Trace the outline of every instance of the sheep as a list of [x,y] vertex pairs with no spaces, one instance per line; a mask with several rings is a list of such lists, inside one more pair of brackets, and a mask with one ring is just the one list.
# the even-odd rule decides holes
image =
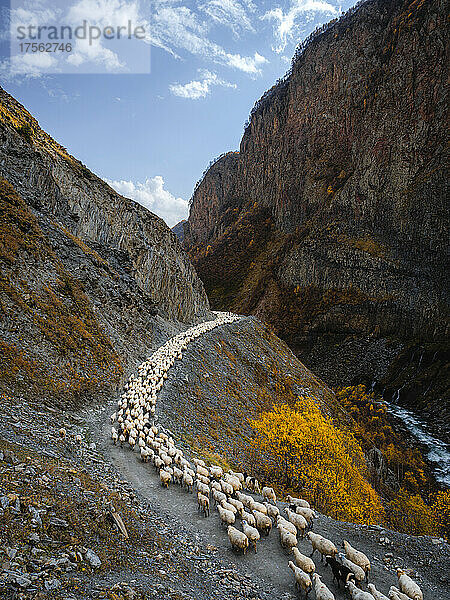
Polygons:
[[209,474],[208,470],[200,465],[197,465],[196,469],[197,475],[200,475],[206,478],[209,478]]
[[225,509],[220,505],[218,505],[217,508],[223,526],[224,525],[231,525],[235,523],[235,517],[234,513]]
[[266,515],[258,511],[254,511],[253,513],[256,522],[256,526],[259,531],[265,535],[269,534],[272,527],[272,520]]
[[336,600],[333,594],[325,584],[321,581],[320,576],[315,572],[312,577],[315,593],[316,600]]
[[241,485],[244,484],[244,474],[240,472],[235,472],[231,470],[229,470],[229,474],[235,477],[239,480]]
[[274,520],[276,520],[277,517],[280,513],[278,507],[268,502],[264,502],[264,506],[266,507],[268,516]]
[[364,581],[365,577],[365,573],[363,569],[358,565],[357,565],[348,559],[341,553],[339,553],[339,557],[341,560],[342,564],[348,568],[354,573],[355,577],[357,583]]
[[257,529],[254,527],[248,524],[248,523],[244,518],[242,521],[242,526],[244,534],[248,537],[250,543],[254,548],[256,554],[257,551],[257,541],[260,540],[260,535]]
[[82,441],[82,438],[80,434],[79,434],[75,436],[75,441],[79,444],[81,445]]
[[389,591],[388,594],[390,598],[390,595],[396,595],[399,599],[400,600],[410,600],[410,597],[406,594],[400,591],[397,587],[393,586],[391,586]]
[[194,483],[193,479],[189,473],[185,470],[183,474],[182,484],[187,488],[188,492],[192,493],[193,489],[193,483]]
[[220,503],[222,507],[231,512],[236,516],[237,512],[238,512],[236,507],[225,500],[222,500]]
[[367,587],[372,595],[375,599],[376,600],[389,600],[388,597],[383,594],[377,590],[374,584],[370,583],[369,583]]
[[368,592],[362,590],[357,587],[356,586],[352,581],[349,581],[346,586],[351,596],[352,600],[372,600],[373,596]]
[[232,505],[236,508],[237,512],[241,513],[244,509],[244,506],[242,502],[233,498],[228,498],[228,503]]
[[252,500],[249,507],[252,511],[257,511],[263,514],[267,515],[267,509],[265,505],[261,503],[257,502],[252,499]]
[[287,497],[287,504],[292,505],[300,507],[310,508],[310,504],[305,500],[299,498],[291,497],[289,494]]
[[344,540],[343,541],[342,545],[345,551],[346,557],[350,560],[355,564],[361,567],[364,571],[366,575],[366,579],[368,582],[368,578],[371,567],[370,561],[366,555],[352,547],[348,541]]
[[284,508],[287,515],[288,519],[297,529],[300,533],[302,539],[305,534],[308,525],[306,519],[301,515],[291,511],[287,508]]
[[266,499],[268,503],[269,502],[271,501],[271,499],[274,504],[276,503],[276,495],[274,489],[271,487],[264,486],[262,490],[262,496],[265,501]]
[[330,556],[326,556],[326,562],[325,566],[330,565],[333,575],[333,582],[336,581],[339,589],[341,580],[344,584],[344,586],[350,581],[356,582],[355,575],[349,568],[342,564],[337,561],[334,557]]
[[242,550],[244,555],[248,548],[249,544],[249,540],[247,536],[242,532],[237,529],[230,524],[227,529],[227,533],[233,550]]
[[199,492],[205,496],[209,497],[210,491],[209,486],[208,486],[197,480],[196,483],[196,487]]
[[[62,428],[59,429],[59,436],[64,440],[67,434],[67,433],[66,429],[62,427]],[[114,431],[115,433],[115,429],[113,428],[111,429],[112,433]]]
[[254,500],[252,497],[241,492],[237,491],[236,490],[235,496],[236,494],[236,498],[244,504],[244,506],[251,509],[251,504]]
[[305,507],[296,506],[294,505],[290,505],[289,508],[294,511],[298,514],[303,516],[306,520],[312,529],[313,524],[313,520],[315,516],[315,514],[313,510]]
[[228,483],[223,480],[220,480],[221,487],[223,492],[228,496],[231,496],[234,492],[234,490],[231,484]]
[[299,551],[297,547],[293,547],[292,551],[293,551],[294,558],[296,565],[300,568],[305,572],[309,574],[313,573],[315,570],[315,564],[310,557],[306,556]]
[[213,465],[214,466],[210,466],[209,469],[211,476],[217,479],[219,479],[222,477],[223,473],[223,469],[219,466]]
[[210,515],[210,509],[209,498],[199,492],[197,494],[197,498],[198,510],[202,511],[206,517]]
[[298,544],[297,537],[292,532],[285,529],[281,523],[277,527],[279,531],[280,537],[280,543],[283,548],[290,551]]
[[253,491],[257,493],[260,493],[260,486],[258,481],[256,478],[248,476],[247,473],[244,473],[244,484],[245,488],[251,491]]
[[171,477],[170,473],[163,469],[161,469],[159,474],[162,487],[168,488],[169,484],[170,480],[171,482]]
[[239,479],[233,475],[231,475],[229,473],[225,474],[223,478],[225,482],[231,485],[233,489],[233,493],[236,491],[240,490],[241,486],[241,483]]
[[296,536],[297,534],[297,530],[294,524],[293,524],[285,519],[281,515],[277,515],[276,521],[277,527],[282,525],[282,527]]
[[390,590],[389,588],[388,596],[389,600],[401,600],[399,595],[393,590],[397,589],[393,587],[395,586],[391,586]]
[[321,562],[323,562],[323,558],[326,554],[334,557],[339,552],[333,542],[322,536],[318,534],[311,532],[308,532],[306,537],[308,538],[312,545],[313,551],[312,549],[311,558],[316,550],[321,554]]
[[295,579],[296,583],[296,587],[300,588],[304,593],[306,598],[312,587],[311,579],[309,575],[291,561],[289,561],[288,565],[293,572]]
[[216,481],[212,481],[210,485],[211,490],[216,490],[221,491],[222,489],[220,483]]
[[119,438],[118,433],[115,428],[112,428],[111,431],[111,437],[113,441],[114,445],[116,445]]
[[408,596],[413,600],[423,600],[423,594],[420,588],[417,583],[410,578],[403,570],[398,568],[396,572],[397,572],[398,581],[400,590]]
[[202,476],[202,475],[197,473],[197,480],[201,481],[204,484],[208,486],[210,485],[210,479],[207,477]]
[[249,513],[244,510],[240,513],[240,515],[242,520],[248,521],[247,522],[248,524],[253,527],[256,527],[256,520],[253,514]]
[[225,501],[227,500],[227,496],[222,492],[215,489],[213,489],[212,494],[214,501],[216,505],[222,503],[220,502]]

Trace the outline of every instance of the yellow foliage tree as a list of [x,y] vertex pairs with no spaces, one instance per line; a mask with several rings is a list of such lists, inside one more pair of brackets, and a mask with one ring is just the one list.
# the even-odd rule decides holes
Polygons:
[[293,407],[286,404],[275,405],[270,411],[263,413],[256,419],[249,420],[255,434],[252,442],[253,452],[253,466],[259,469],[258,476],[287,491],[299,492],[318,509],[335,518],[359,523],[374,524],[382,522],[384,513],[380,498],[366,479],[366,467],[363,452],[352,434],[335,427],[331,419],[323,415],[313,398],[300,397]]

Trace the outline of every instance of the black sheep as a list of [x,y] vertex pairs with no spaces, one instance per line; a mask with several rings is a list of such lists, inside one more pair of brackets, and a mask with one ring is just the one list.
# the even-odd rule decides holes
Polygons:
[[340,581],[344,582],[344,586],[350,581],[356,584],[355,574],[347,567],[338,562],[334,557],[328,555],[326,558],[326,564],[329,564],[331,567],[333,575],[333,582],[336,580],[339,589],[340,587]]

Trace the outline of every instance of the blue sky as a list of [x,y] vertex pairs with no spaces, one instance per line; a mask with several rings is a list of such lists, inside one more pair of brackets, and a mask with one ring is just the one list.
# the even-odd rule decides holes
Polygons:
[[[115,23],[130,14],[146,23],[146,39],[135,43],[135,48],[151,53],[151,71],[146,74],[133,74],[133,55],[127,58],[132,64],[124,67],[102,40],[90,49],[77,48],[79,56],[70,74],[54,74],[39,63],[15,64],[9,60],[7,5],[3,4],[3,32],[0,43],[2,58],[0,70],[1,85],[24,105],[38,120],[41,126],[93,171],[111,183],[121,193],[136,200],[164,218],[171,227],[187,214],[187,203],[196,182],[212,159],[224,152],[238,149],[244,123],[255,101],[288,69],[296,45],[318,25],[330,20],[353,5],[354,1],[316,0],[282,0],[278,2],[243,0],[156,0],[152,3],[135,0],[65,0],[65,6],[92,22]],[[13,7],[41,9],[55,5],[55,0],[34,0],[27,6],[28,0],[13,0]],[[89,67],[98,74],[78,74]],[[36,56],[37,61],[49,57]]]

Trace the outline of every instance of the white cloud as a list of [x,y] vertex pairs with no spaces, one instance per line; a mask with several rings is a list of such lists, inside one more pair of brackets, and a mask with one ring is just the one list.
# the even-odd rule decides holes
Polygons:
[[272,48],[275,52],[280,53],[284,51],[289,40],[298,35],[300,25],[297,20],[301,15],[306,15],[306,21],[311,20],[313,14],[320,12],[333,17],[337,16],[339,12],[337,8],[328,2],[321,0],[293,0],[290,9],[285,13],[279,7],[266,12],[261,19],[275,21],[274,32],[276,43]]
[[234,55],[230,54],[227,54],[227,63],[228,65],[243,71],[250,74],[257,74],[261,72],[259,66],[263,64],[268,62],[266,58],[255,52],[254,57],[242,57],[238,54]]
[[159,216],[166,222],[169,227],[172,227],[181,220],[187,218],[188,214],[188,202],[180,197],[176,197],[164,188],[165,183],[163,177],[158,175],[152,178],[148,178],[143,182],[136,182],[123,180],[117,181],[105,179],[108,184],[119,193],[124,196],[132,199]]
[[254,29],[247,11],[249,9],[254,12],[254,8],[242,4],[236,0],[210,0],[199,6],[199,9],[204,12],[216,23],[229,27],[236,36],[243,30],[254,32]]
[[199,70],[199,72],[201,79],[191,81],[185,84],[173,84],[169,86],[171,93],[176,96],[188,99],[198,99],[206,97],[210,93],[213,86],[219,86],[229,88],[237,88],[236,84],[229,83],[219,78],[216,73],[213,73],[207,70]]
[[176,58],[180,58],[180,51],[184,51],[208,60],[234,68],[253,75],[260,73],[259,66],[266,62],[265,58],[255,52],[254,57],[242,57],[238,54],[228,53],[223,47],[209,39],[208,34],[209,26],[207,22],[200,19],[198,15],[185,6],[172,6],[165,2],[156,4],[151,25],[151,43],[169,52]]

